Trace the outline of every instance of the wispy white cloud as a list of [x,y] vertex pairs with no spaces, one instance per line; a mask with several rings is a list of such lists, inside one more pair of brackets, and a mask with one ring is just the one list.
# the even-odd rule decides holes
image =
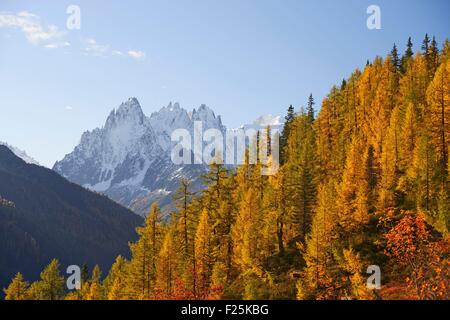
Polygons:
[[55,49],[65,47],[67,47],[71,46],[70,42],[66,41],[65,42],[59,43],[54,43],[46,44],[44,47],[48,49]]
[[65,105],[65,110],[71,111],[72,109],[73,111],[73,107],[68,105],[66,107]]
[[18,13],[17,16],[27,18],[38,18],[38,16],[27,11],[22,11]]
[[141,51],[139,51],[129,50],[127,53],[129,57],[133,58],[137,60],[141,60],[145,59],[146,56],[145,52]]
[[[56,26],[52,24],[44,24],[38,15],[32,13],[27,11],[22,11],[15,14],[8,12],[0,12],[0,28],[20,29],[24,34],[27,40],[34,45],[41,45],[47,49],[54,49],[68,47],[72,45],[67,39],[67,32],[61,30]],[[81,38],[81,46],[83,54],[100,57],[111,56],[118,56],[131,58],[137,60],[144,60],[146,56],[145,52],[138,50],[121,51],[111,47],[109,44],[100,44],[96,39],[92,38]]]
[[111,54],[115,56],[124,56],[124,53],[119,50],[112,50]]
[[27,40],[31,43],[37,45],[60,45],[60,43],[64,41],[65,32],[60,30],[57,26],[50,24],[46,25],[42,23],[39,16],[26,11],[22,11],[16,14],[4,12],[0,12],[0,28],[11,28],[20,29],[24,34]]
[[109,45],[105,45],[97,43],[96,39],[90,38],[84,38],[82,41],[84,42],[85,46],[84,50],[86,54],[92,55],[95,56],[104,56],[109,55],[111,54],[111,50]]
[[108,44],[101,44],[97,42],[94,38],[85,38],[81,41],[83,41],[85,47],[83,52],[87,55],[91,55],[100,57],[111,56],[116,56],[127,57],[132,58],[136,60],[143,60],[146,56],[145,52],[138,50],[130,50],[125,53],[120,50],[114,49]]

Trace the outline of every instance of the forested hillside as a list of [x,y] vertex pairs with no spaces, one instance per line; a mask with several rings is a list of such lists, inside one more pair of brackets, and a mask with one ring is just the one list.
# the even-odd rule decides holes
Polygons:
[[98,195],[68,181],[51,170],[36,165],[28,164],[16,156],[6,146],[0,146],[0,286],[5,287],[18,270],[30,279],[38,279],[40,270],[55,257],[59,258],[63,266],[86,263],[91,264],[97,263],[108,269],[118,254],[128,254],[127,242],[138,237],[133,229],[143,221],[140,217],[102,195]]
[[[361,70],[357,69],[337,86],[333,87],[322,103],[319,114],[315,115],[313,97],[309,98],[307,108],[297,113],[290,106],[281,140],[281,167],[277,174],[268,177],[260,174],[261,164],[245,164],[235,170],[229,170],[219,164],[211,164],[209,172],[204,178],[208,186],[202,193],[192,194],[189,182],[184,180],[174,200],[177,208],[169,222],[161,221],[158,205],[153,203],[144,225],[136,230],[141,238],[130,246],[133,258],[127,260],[119,256],[103,281],[97,267],[91,277],[85,277],[80,291],[64,292],[56,260],[43,272],[42,280],[29,286],[21,276],[17,276],[6,291],[8,299],[38,299],[42,297],[60,299],[370,299],[450,299],[449,237],[450,211],[449,171],[450,111],[450,44],[447,40],[442,47],[427,36],[423,41],[420,52],[413,54],[411,38],[403,55],[398,54],[396,46],[385,58],[377,57]],[[366,286],[367,266],[380,266],[382,289],[371,290]]]

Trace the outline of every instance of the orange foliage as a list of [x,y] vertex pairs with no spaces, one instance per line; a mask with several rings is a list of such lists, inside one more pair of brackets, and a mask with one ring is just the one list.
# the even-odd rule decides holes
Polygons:
[[418,299],[449,299],[450,295],[450,265],[448,260],[449,248],[449,244],[447,240],[433,241],[431,235],[428,230],[423,214],[415,214],[406,211],[407,215],[401,219],[399,223],[386,234],[387,242],[385,253],[390,257],[393,258],[396,263],[407,271],[406,283],[411,287],[415,289]]
[[212,287],[209,289],[202,292],[198,292],[194,294],[189,286],[180,278],[176,278],[174,281],[174,284],[172,292],[168,294],[163,291],[165,290],[155,290],[153,299],[156,300],[218,300],[221,298],[223,289],[220,287]]

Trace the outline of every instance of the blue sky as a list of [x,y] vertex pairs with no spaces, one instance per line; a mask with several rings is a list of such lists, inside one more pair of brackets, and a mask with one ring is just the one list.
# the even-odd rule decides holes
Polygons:
[[[185,0],[137,1],[44,1],[0,0],[0,139],[25,150],[44,165],[51,166],[74,148],[83,132],[102,125],[110,111],[131,96],[137,97],[147,115],[172,101],[176,101],[189,110],[204,103],[214,109],[228,127],[235,127],[252,121],[262,114],[284,115],[289,104],[299,107],[304,104],[311,91],[319,103],[332,86],[377,55],[386,55],[395,41],[402,53],[408,36],[412,36],[416,49],[426,33],[436,35],[440,44],[449,34],[450,1],[445,0],[423,1],[399,0],[395,1],[363,0],[335,1],[265,0],[189,1]],[[366,26],[367,6],[377,4],[381,10],[381,30],[369,30]],[[68,30],[66,8],[73,3],[81,9],[81,30]]]

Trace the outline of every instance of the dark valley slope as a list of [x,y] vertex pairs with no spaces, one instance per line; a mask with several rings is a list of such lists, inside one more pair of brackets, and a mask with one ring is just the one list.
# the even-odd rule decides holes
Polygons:
[[44,266],[54,257],[59,258],[64,272],[66,265],[87,263],[91,267],[97,263],[106,271],[118,254],[128,256],[128,242],[136,239],[135,227],[141,224],[142,218],[104,196],[94,193],[68,181],[53,171],[42,167],[26,163],[15,155],[6,147],[0,145],[0,288],[4,287],[16,272],[21,271],[29,281],[36,279]]

